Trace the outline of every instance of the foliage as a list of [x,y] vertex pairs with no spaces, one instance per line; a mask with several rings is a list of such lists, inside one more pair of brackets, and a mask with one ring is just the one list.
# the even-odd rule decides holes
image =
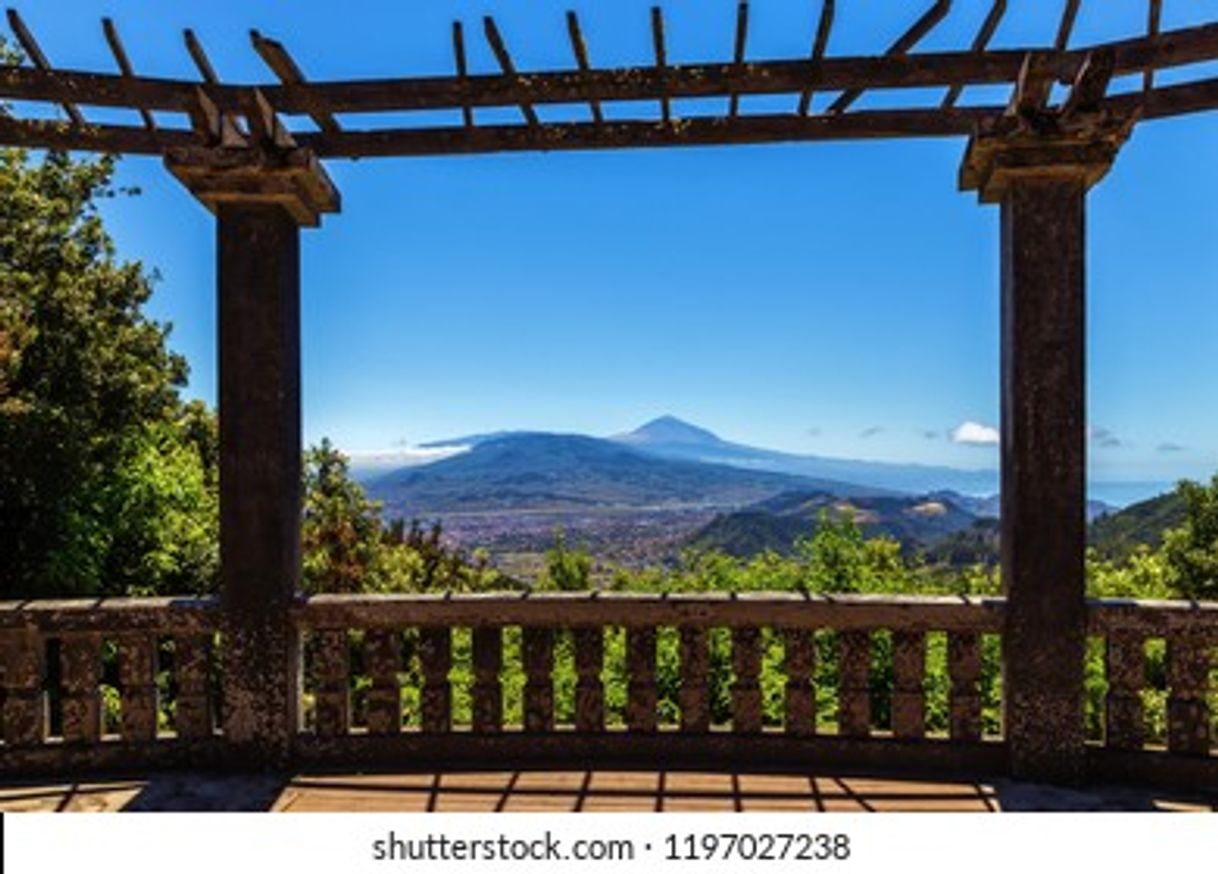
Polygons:
[[37,159],[20,149],[0,149],[0,541],[6,550],[0,572],[0,597],[115,594],[149,591],[200,591],[212,586],[216,569],[213,429],[203,408],[183,402],[178,393],[187,376],[186,361],[166,348],[169,327],[152,321],[142,311],[156,278],[138,262],[121,261],[97,211],[97,201],[114,196],[112,158],[80,160],[53,151]]
[[1185,504],[1185,519],[1179,527],[1169,530],[1164,536],[1163,554],[1171,573],[1174,588],[1182,597],[1211,600],[1218,599],[1218,475],[1214,475],[1209,487],[1187,481],[1181,482],[1177,490]]

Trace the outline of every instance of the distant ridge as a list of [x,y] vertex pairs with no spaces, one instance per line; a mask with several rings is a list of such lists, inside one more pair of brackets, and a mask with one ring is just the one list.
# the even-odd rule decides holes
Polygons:
[[517,510],[569,510],[594,508],[737,507],[793,489],[818,490],[845,496],[875,495],[883,491],[844,482],[686,460],[657,457],[614,441],[577,435],[521,433],[485,438],[463,453],[423,466],[407,467],[373,479],[366,485],[372,497],[383,501],[390,513],[411,514]]

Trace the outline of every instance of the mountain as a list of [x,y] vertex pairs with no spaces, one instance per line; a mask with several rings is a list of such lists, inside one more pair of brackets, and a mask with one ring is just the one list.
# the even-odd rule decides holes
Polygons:
[[[985,496],[965,495],[951,490],[940,490],[928,493],[927,497],[938,500],[946,500],[978,517],[996,519],[1000,516],[1001,500],[999,493]],[[1102,516],[1115,512],[1118,508],[1101,500],[1089,499],[1086,506],[1086,516],[1088,523]]]
[[657,457],[618,442],[578,435],[519,433],[489,437],[475,442],[466,452],[420,467],[408,467],[371,479],[366,486],[372,498],[383,501],[389,513],[409,516],[458,512],[586,510],[592,508],[639,508],[738,507],[788,490],[821,491],[844,496],[876,495],[882,491],[845,482],[746,469],[697,461]]
[[616,442],[659,457],[728,465],[751,469],[848,482],[880,489],[920,494],[939,489],[951,489],[967,493],[986,494],[997,491],[998,475],[996,470],[970,470],[939,466],[867,461],[795,454],[759,448],[723,440],[712,432],[666,414],[632,431],[610,437]]
[[1117,512],[1102,516],[1093,523],[1089,532],[1089,542],[1102,556],[1113,559],[1120,559],[1131,553],[1138,545],[1145,545],[1155,548],[1161,544],[1163,531],[1178,526],[1185,520],[1186,505],[1182,495],[1174,491],[1129,506]]
[[976,516],[951,502],[930,497],[882,496],[843,497],[822,492],[797,492],[784,493],[758,502],[740,511],[719,515],[694,536],[691,544],[700,548],[714,548],[742,558],[767,549],[789,554],[798,538],[813,533],[822,512],[827,511],[833,515],[852,514],[866,537],[887,536],[899,541],[909,551],[921,549],[952,535],[972,528],[978,520]]

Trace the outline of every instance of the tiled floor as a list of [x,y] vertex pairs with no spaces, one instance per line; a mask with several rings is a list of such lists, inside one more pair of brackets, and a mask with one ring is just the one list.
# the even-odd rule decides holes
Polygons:
[[332,811],[536,811],[806,811],[944,811],[985,812],[1013,809],[1217,810],[1218,801],[1118,788],[1076,791],[1002,781],[993,783],[937,782],[892,779],[741,773],[622,771],[575,771],[529,772],[483,772],[351,774],[301,774],[286,778],[167,774],[144,779],[84,783],[0,786],[0,811],[219,810]]

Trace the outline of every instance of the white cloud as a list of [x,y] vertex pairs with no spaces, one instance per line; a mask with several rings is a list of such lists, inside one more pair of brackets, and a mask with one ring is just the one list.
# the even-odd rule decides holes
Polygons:
[[988,445],[997,445],[1001,439],[997,428],[972,421],[965,421],[951,431],[951,441],[960,444],[981,446]]
[[434,447],[418,447],[400,446],[385,450],[353,451],[348,455],[352,467],[367,471],[387,470],[401,467],[420,466],[460,454],[469,450],[471,446],[454,444]]

